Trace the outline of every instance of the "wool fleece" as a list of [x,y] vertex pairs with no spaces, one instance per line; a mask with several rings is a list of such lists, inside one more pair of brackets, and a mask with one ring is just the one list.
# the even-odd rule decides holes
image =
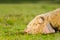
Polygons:
[[56,9],[52,11],[42,14],[38,15],[33,19],[32,19],[24,30],[25,33],[30,34],[40,34],[38,33],[42,34],[55,33],[55,29],[60,30],[60,8],[59,8],[57,9]]

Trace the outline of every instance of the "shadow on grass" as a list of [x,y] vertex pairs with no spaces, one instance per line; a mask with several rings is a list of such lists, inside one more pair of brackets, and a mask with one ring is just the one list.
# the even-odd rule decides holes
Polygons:
[[[19,32],[18,34],[25,35],[52,35],[57,33],[53,33],[45,34],[28,34],[23,32]],[[59,31],[59,33],[60,33],[60,32]],[[17,34],[17,33],[16,32],[16,34]]]
[[53,35],[60,34],[60,32],[53,33],[45,34],[29,34],[22,32],[5,32],[4,35],[7,36],[12,36],[19,35],[17,36],[22,35],[22,36],[27,35],[31,35],[29,36],[36,35],[44,36],[51,35],[49,36]]

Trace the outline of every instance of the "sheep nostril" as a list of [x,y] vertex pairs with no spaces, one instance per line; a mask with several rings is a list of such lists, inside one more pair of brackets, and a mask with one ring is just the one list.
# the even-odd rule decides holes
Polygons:
[[25,30],[24,33],[27,33],[25,34],[29,33],[29,30]]
[[26,34],[27,34],[27,32],[23,32]]

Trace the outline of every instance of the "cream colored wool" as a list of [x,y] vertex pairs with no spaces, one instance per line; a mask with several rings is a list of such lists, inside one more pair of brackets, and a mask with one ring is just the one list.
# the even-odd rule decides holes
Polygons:
[[[60,8],[55,10],[54,10],[44,14],[38,15],[30,22],[29,23],[27,26],[27,28],[25,28],[24,32],[26,32],[28,34],[36,34],[40,33],[45,34],[50,33],[54,33],[56,31],[52,28],[56,28],[57,27],[59,31],[60,29]],[[52,26],[51,27],[51,25],[52,25]]]

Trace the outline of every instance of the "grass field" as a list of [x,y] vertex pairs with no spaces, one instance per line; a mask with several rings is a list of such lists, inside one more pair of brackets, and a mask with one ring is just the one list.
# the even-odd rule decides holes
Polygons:
[[59,32],[57,33],[44,35],[41,34],[31,35],[24,34],[22,33],[24,29],[29,22],[30,21],[37,15],[51,11],[57,8],[60,8],[60,4],[56,4],[44,3],[34,3],[36,4],[32,3],[34,4],[30,3],[28,4],[0,4],[0,40],[60,40],[60,33]]

